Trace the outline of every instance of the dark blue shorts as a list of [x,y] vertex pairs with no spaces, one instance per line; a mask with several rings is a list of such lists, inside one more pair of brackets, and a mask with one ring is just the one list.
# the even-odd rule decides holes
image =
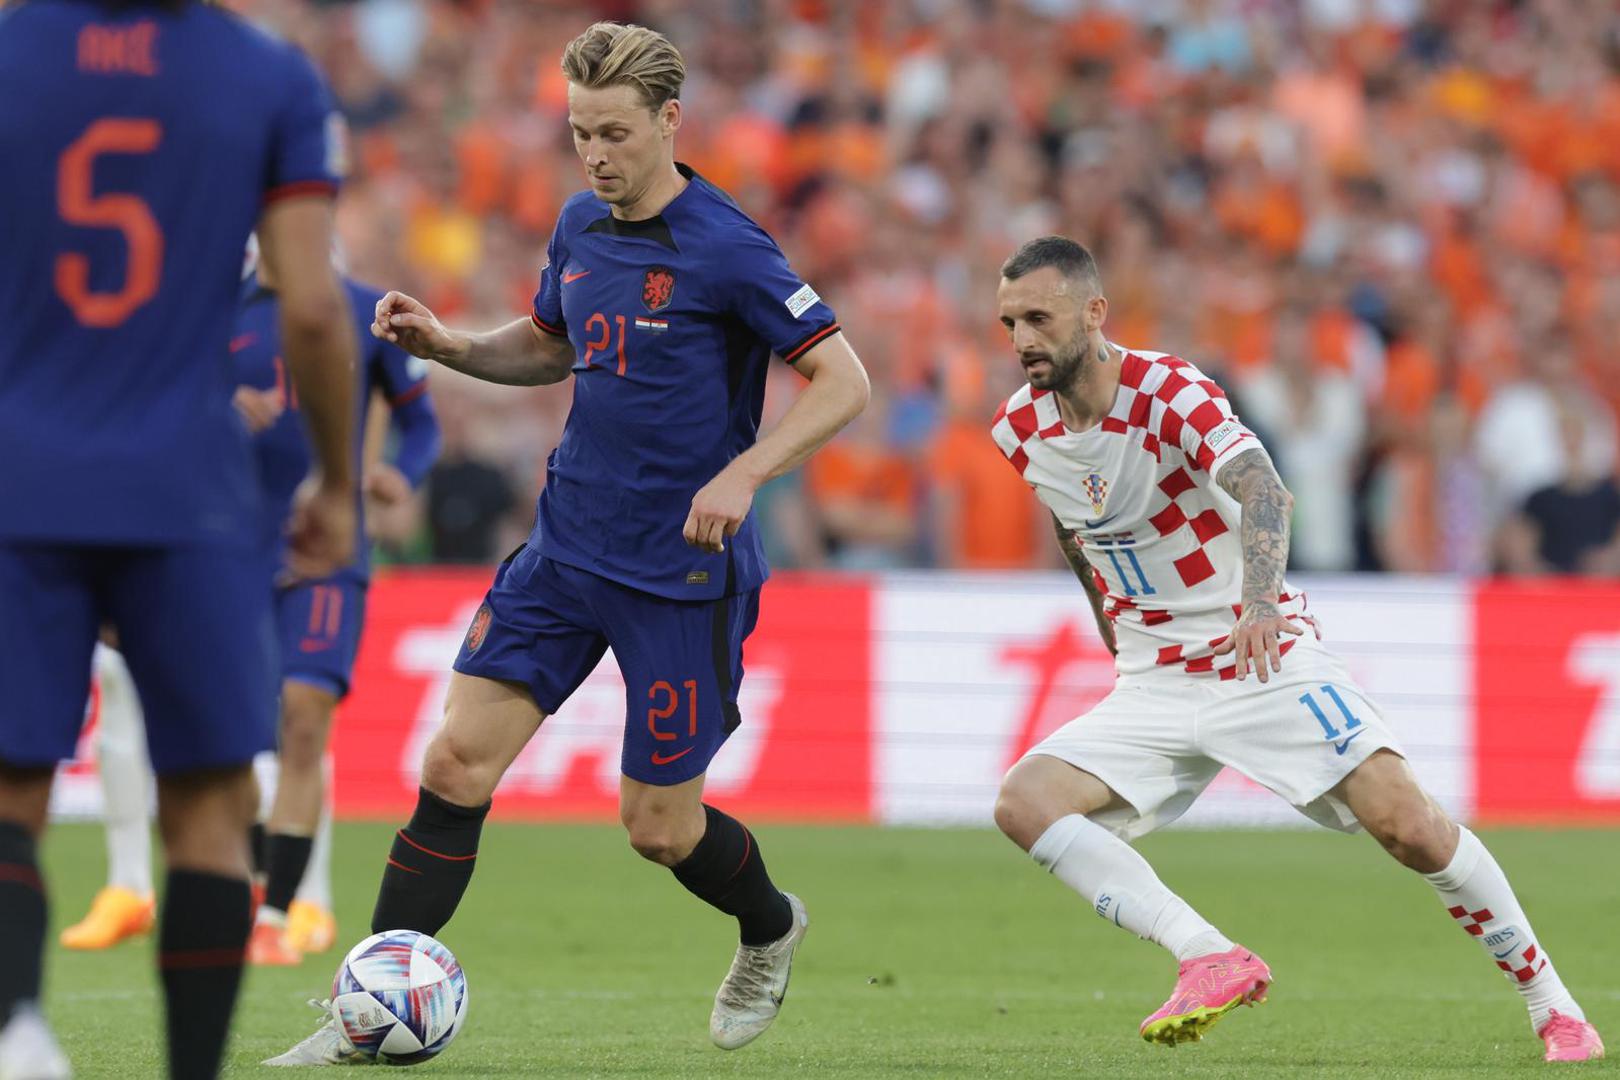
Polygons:
[[338,575],[277,590],[274,598],[279,635],[282,678],[302,682],[328,692],[341,700],[349,690],[364,621],[367,585],[359,579]]
[[0,543],[0,760],[19,766],[44,766],[72,757],[85,713],[93,651],[102,621],[111,621],[143,704],[151,763],[159,774],[243,764],[275,744],[276,655],[269,569],[262,554],[207,546],[146,548]]
[[554,715],[611,647],[626,685],[627,711],[620,771],[633,780],[665,787],[701,775],[740,720],[736,697],[743,673],[742,649],[758,618],[758,588],[710,601],[679,601],[650,594],[538,555],[526,546],[501,566],[466,636],[453,668],[465,674],[526,684],[542,711]]

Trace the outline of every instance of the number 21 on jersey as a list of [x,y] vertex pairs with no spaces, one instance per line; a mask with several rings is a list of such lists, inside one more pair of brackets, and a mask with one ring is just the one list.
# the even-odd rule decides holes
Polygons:
[[[612,335],[610,331],[608,317],[601,312],[595,312],[586,320],[586,331],[588,338],[582,363],[587,368],[591,367],[593,356],[608,350]],[[625,375],[627,364],[625,346],[626,318],[621,314],[612,316],[617,328],[617,374],[621,376]]]

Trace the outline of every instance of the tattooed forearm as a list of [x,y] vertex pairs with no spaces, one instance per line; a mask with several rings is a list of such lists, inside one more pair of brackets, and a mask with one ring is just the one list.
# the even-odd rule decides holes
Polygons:
[[1083,552],[1078,535],[1064,526],[1053,514],[1053,524],[1060,547],[1068,564],[1082,585],[1092,609],[1101,636],[1110,653],[1118,655],[1113,624],[1104,613],[1104,599],[1097,587],[1094,574]]
[[1220,472],[1217,484],[1242,505],[1241,540],[1244,562],[1242,604],[1246,612],[1254,605],[1274,605],[1282,589],[1289,547],[1292,499],[1263,449],[1251,449],[1240,454]]

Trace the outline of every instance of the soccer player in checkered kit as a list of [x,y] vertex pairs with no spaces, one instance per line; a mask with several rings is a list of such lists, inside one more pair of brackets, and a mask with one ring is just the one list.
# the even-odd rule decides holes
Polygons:
[[[619,809],[631,845],[642,857],[671,869],[678,884],[738,922],[740,943],[710,1014],[710,1036],[722,1049],[738,1049],[766,1031],[782,1006],[794,951],[809,925],[805,905],[773,884],[756,838],[742,824],[702,800],[707,767],[738,724],[743,642],[754,627],[767,566],[750,507],[756,488],[805,460],[865,407],[867,378],[828,306],[791,269],[776,243],[725,194],[674,158],[685,64],[669,40],[644,27],[598,22],[569,44],[563,55],[572,135],[591,187],[566,201],[555,227],[531,313],[487,334],[447,330],[418,300],[392,292],[377,304],[372,332],[417,355],[490,382],[532,386],[573,379],[573,403],[560,444],[551,456],[531,538],[498,571],[455,660],[442,726],[425,750],[418,805],[388,854],[372,927],[437,933],[456,910],[471,877],[482,824],[500,778],[544,720],[558,711],[611,647],[628,691]],[[781,421],[760,437],[765,380],[773,352],[808,381]],[[331,1022],[270,1065],[340,1064],[354,1056]]]
[[1049,236],[1027,242],[1002,266],[998,310],[1028,381],[997,412],[992,437],[1052,514],[1060,545],[1090,602],[1119,674],[1112,693],[1033,748],[1006,774],[994,815],[1005,834],[1112,923],[1169,949],[1180,965],[1174,992],[1140,1027],[1142,1038],[1167,1045],[1196,1039],[1233,1007],[1264,1000],[1273,976],[1260,956],[1229,939],[1165,886],[1129,842],[1180,817],[1225,765],[1264,785],[1321,825],[1349,832],[1362,826],[1396,859],[1424,876],[1454,920],[1483,947],[1523,998],[1550,1062],[1601,1058],[1604,1044],[1562,981],[1498,863],[1473,833],[1452,821],[1419,785],[1378,709],[1324,644],[1302,594],[1284,579],[1292,500],[1255,435],[1234,414],[1223,392],[1190,363],[1170,355],[1124,348],[1103,335],[1108,306],[1092,254],[1068,238]]

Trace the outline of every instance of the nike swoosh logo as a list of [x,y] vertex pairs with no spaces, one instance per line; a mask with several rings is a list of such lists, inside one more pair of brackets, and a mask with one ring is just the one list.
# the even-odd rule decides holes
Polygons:
[[684,756],[692,751],[694,747],[689,747],[675,754],[667,756],[655,751],[651,755],[651,761],[653,765],[660,766],[668,764]]
[[1351,742],[1365,732],[1365,727],[1363,729],[1352,734],[1339,743],[1335,743],[1335,750],[1337,755],[1342,756],[1346,751]]
[[1493,953],[1493,955],[1496,959],[1500,960],[1504,959],[1514,951],[1513,947],[1510,948],[1501,953]]
[[1085,527],[1089,529],[1097,529],[1116,519],[1120,515],[1117,513],[1095,521],[1089,520],[1084,521]]
[[561,280],[563,284],[567,284],[584,277],[592,272],[588,270],[571,273],[566,273],[562,276]]

